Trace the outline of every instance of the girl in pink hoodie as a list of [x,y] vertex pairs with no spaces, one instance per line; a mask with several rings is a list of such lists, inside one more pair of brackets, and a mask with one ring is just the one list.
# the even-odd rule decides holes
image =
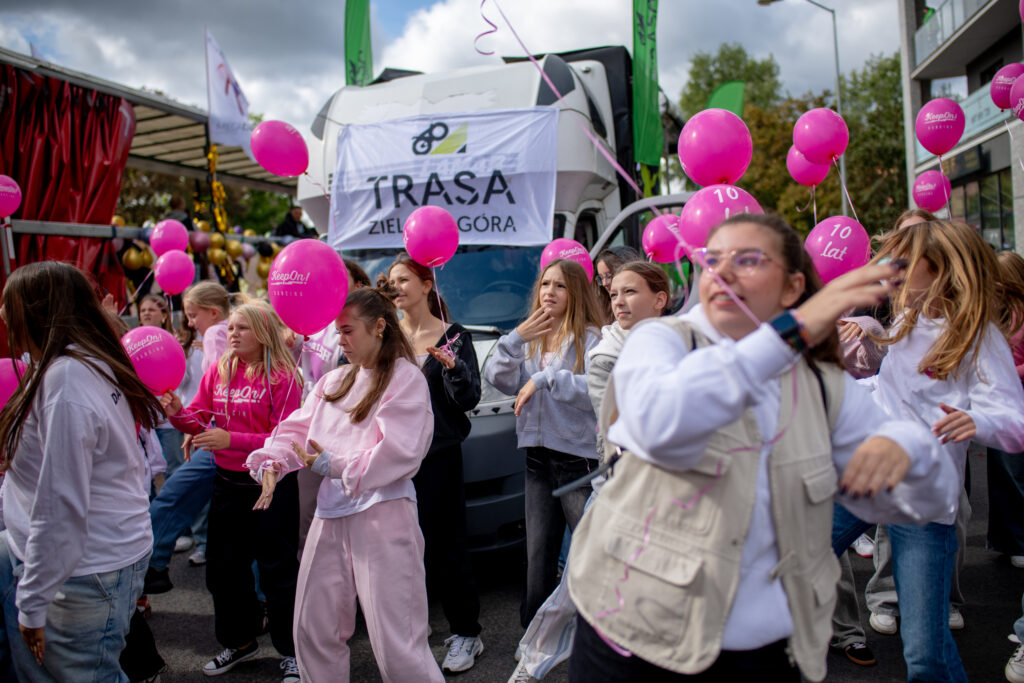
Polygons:
[[161,401],[174,427],[193,436],[193,446],[213,451],[216,467],[209,519],[206,584],[214,599],[216,637],[225,650],[205,665],[202,673],[217,676],[256,654],[264,616],[256,595],[251,564],[257,562],[262,591],[267,597],[267,613],[272,643],[281,655],[285,681],[298,681],[291,628],[297,575],[298,493],[294,478],[282,483],[273,506],[257,513],[252,510],[262,491],[250,478],[244,461],[261,444],[275,426],[298,407],[302,391],[292,358],[283,341],[284,326],[271,308],[263,303],[247,303],[233,310],[228,322],[228,352],[204,374],[198,392],[186,410],[174,393],[165,394]]
[[282,486],[296,478],[282,475],[307,466],[324,477],[318,493],[316,514],[308,534],[299,572],[294,631],[299,670],[304,681],[349,681],[349,639],[354,631],[357,599],[362,609],[382,679],[386,682],[445,681],[428,646],[428,614],[423,558],[424,546],[417,515],[416,494],[412,479],[432,442],[433,418],[427,383],[398,324],[395,305],[376,290],[365,288],[351,293],[336,322],[341,349],[352,364],[327,373],[317,383],[300,409],[280,423],[263,447],[250,455],[247,464],[255,478],[263,483],[264,494],[255,506],[261,509],[276,501]]

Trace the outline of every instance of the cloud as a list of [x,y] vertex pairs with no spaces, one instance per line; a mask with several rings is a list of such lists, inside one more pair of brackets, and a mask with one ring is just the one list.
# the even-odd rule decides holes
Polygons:
[[[206,109],[203,27],[208,26],[225,53],[254,111],[307,128],[326,99],[344,84],[343,36],[344,4],[335,0],[294,0],[290,2],[254,3],[244,0],[179,0],[169,3],[139,3],[135,0],[6,0],[0,12],[0,46],[27,53],[30,40],[53,62],[132,87],[159,89],[172,98]],[[779,63],[784,87],[795,94],[833,87],[834,73],[829,14],[797,0],[761,7],[752,0],[680,1],[660,2],[658,37],[660,77],[663,89],[675,99],[684,85],[692,57],[697,51],[712,52],[723,42],[740,42],[756,57],[774,56]],[[431,71],[496,62],[500,55],[519,56],[524,54],[490,1],[483,9],[500,30],[479,40],[479,48],[497,53],[486,57],[474,50],[474,38],[488,27],[480,15],[479,0],[379,0],[371,5],[373,17],[384,14],[381,3],[400,2],[421,8],[410,11],[403,25],[394,19],[395,6],[387,5],[388,26],[373,25],[375,67],[378,71],[385,66]],[[501,7],[530,50],[543,53],[618,43],[631,48],[631,2],[580,0],[503,0]],[[842,65],[845,71],[860,67],[872,52],[892,53],[898,49],[898,23],[893,0],[860,0],[852,4],[834,0],[838,13]]]

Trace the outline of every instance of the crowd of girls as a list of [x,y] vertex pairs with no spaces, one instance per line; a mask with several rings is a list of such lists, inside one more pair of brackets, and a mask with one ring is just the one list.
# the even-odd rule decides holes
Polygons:
[[[967,680],[949,629],[958,542],[955,522],[966,520],[965,459],[969,440],[990,448],[991,544],[1024,565],[1019,455],[1024,449],[1024,258],[994,254],[971,228],[926,216],[908,217],[881,238],[874,262],[822,286],[797,234],[778,217],[741,214],[714,228],[698,257],[697,303],[676,316],[667,272],[624,247],[600,253],[593,284],[578,263],[556,259],[539,272],[525,319],[495,343],[482,377],[513,399],[518,446],[525,451],[526,583],[521,609],[520,661],[510,681],[534,681],[568,658],[570,681],[767,679],[824,679],[843,551],[873,523],[886,530],[909,680]],[[8,279],[1,302],[11,352],[29,363],[18,389],[0,415],[4,518],[0,557],[0,667],[10,680],[129,680],[120,658],[139,594],[171,590],[167,566],[179,536],[193,534],[203,552],[219,647],[201,673],[221,676],[259,653],[258,635],[268,630],[285,681],[349,681],[349,642],[361,608],[383,681],[444,681],[443,671],[465,671],[482,652],[479,597],[468,553],[461,448],[482,388],[472,333],[452,319],[431,272],[402,254],[373,286],[358,265],[347,261],[350,293],[336,321],[309,339],[297,339],[269,306],[204,281],[184,292],[185,328],[177,332],[190,368],[178,389],[155,398],[140,383],[119,341],[120,331],[81,271],[55,262],[21,267]],[[428,645],[428,590],[440,600],[451,631],[440,666]],[[152,469],[142,457],[150,431],[160,439],[171,476],[150,502]],[[140,322],[174,331],[165,300],[151,295],[140,303]],[[567,526],[574,540],[560,583],[557,558]],[[1024,646],[1006,666],[1009,680],[1024,680]],[[855,622],[847,642],[864,644],[863,629]]]

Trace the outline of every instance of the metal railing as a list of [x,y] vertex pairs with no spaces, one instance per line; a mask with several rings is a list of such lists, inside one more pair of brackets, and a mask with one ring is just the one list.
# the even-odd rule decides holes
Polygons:
[[914,37],[915,67],[921,64],[939,48],[982,7],[988,4],[989,0],[946,0],[917,30]]

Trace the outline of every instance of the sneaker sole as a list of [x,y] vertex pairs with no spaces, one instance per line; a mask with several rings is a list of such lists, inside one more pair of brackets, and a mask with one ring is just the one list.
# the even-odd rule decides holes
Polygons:
[[452,668],[442,665],[442,671],[446,671],[452,673],[459,673],[467,671],[473,667],[476,663],[476,660],[481,657],[484,652],[484,647],[481,642],[480,650],[474,654],[473,661],[467,666],[463,668],[459,669]]
[[259,649],[257,648],[251,652],[240,657],[230,664],[222,668],[211,671],[205,668],[201,669],[203,674],[208,677],[215,677],[230,671],[239,664],[253,657],[258,653]]
[[877,659],[873,658],[869,660],[863,659],[859,659],[852,656],[850,651],[843,651],[848,660],[857,665],[862,666],[872,666],[877,663]]
[[881,627],[877,625],[874,621],[869,619],[869,624],[871,628],[875,631],[880,634],[887,635],[894,635],[898,632],[898,628],[895,624],[891,627]]

